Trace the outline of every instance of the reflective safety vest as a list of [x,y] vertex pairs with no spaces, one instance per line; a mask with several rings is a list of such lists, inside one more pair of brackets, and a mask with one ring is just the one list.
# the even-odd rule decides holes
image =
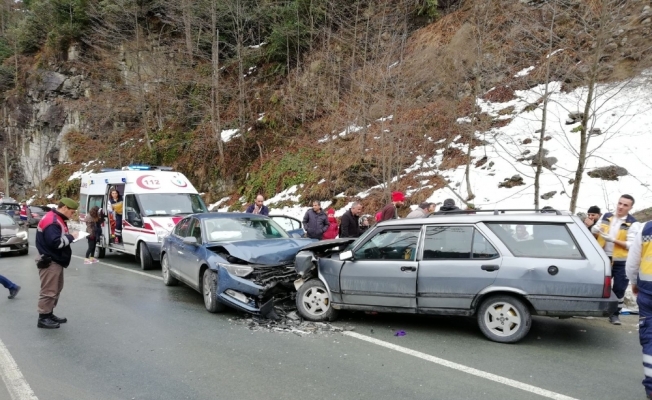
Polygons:
[[[627,241],[627,234],[630,227],[633,223],[637,222],[635,218],[628,214],[624,222],[622,223],[616,236],[616,240],[621,241]],[[613,261],[625,261],[627,258],[628,252],[627,248],[614,243],[614,247],[612,257]],[[607,213],[602,217],[600,228],[601,232],[609,232],[612,219],[615,217],[613,213]],[[599,235],[597,239],[601,247],[605,248],[606,241]]]
[[27,206],[22,206],[20,210],[20,217],[24,217],[24,219],[27,219],[28,215],[27,208]]
[[652,294],[652,220],[643,226],[642,233],[642,238],[641,259],[638,280],[638,287],[649,294]]

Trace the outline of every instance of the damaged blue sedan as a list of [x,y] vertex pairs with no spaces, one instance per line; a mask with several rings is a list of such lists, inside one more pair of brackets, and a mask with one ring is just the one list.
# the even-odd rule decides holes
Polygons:
[[164,238],[161,250],[161,261],[163,281],[166,286],[173,286],[181,282],[202,293],[207,311],[214,313],[224,311],[227,306],[257,315],[266,316],[273,311],[275,295],[288,293],[298,276],[294,264],[295,257],[302,247],[314,241],[291,236],[272,219],[261,215],[238,213],[207,213],[187,216],[178,223],[170,235]]

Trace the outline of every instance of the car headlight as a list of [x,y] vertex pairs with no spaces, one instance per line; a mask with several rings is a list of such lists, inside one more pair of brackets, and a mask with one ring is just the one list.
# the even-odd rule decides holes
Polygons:
[[23,231],[20,231],[16,233],[16,237],[20,238],[21,239],[26,240],[28,237],[28,233]]
[[218,264],[223,267],[230,273],[239,277],[245,277],[252,273],[254,269],[250,266],[243,265],[225,264]]
[[165,237],[169,235],[169,233],[167,230],[163,229],[156,229],[155,231],[157,238],[158,243],[162,242]]

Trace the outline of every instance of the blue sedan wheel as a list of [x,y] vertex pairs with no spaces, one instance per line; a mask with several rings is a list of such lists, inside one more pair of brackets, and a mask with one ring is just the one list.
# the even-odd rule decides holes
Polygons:
[[169,258],[167,253],[164,253],[161,262],[162,275],[165,286],[174,286],[178,284],[178,280],[174,277],[172,275],[170,271]]
[[217,300],[217,288],[218,276],[217,272],[209,269],[207,269],[203,275],[203,279],[202,292],[206,309],[210,312],[213,313],[221,312],[225,310],[226,306],[222,303]]

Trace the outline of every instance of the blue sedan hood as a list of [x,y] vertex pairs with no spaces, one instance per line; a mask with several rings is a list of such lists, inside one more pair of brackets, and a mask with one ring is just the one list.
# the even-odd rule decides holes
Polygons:
[[260,264],[271,265],[284,263],[293,261],[297,253],[305,246],[316,241],[316,239],[273,239],[253,240],[229,242],[221,242],[207,243],[207,248],[216,247],[222,247],[232,256],[253,264]]

